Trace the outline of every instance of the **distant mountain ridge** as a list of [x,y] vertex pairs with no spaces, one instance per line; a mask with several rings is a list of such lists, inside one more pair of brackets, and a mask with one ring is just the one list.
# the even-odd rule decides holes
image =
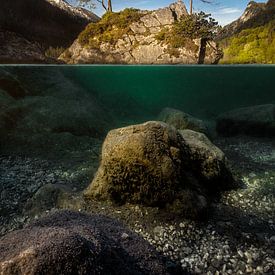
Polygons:
[[53,5],[67,12],[68,13],[77,17],[80,17],[85,18],[90,21],[95,22],[99,20],[99,17],[93,13],[83,8],[79,7],[75,7],[69,4],[67,1],[63,0],[45,0],[47,1]]
[[245,10],[241,17],[229,24],[223,27],[222,31],[221,32],[218,37],[219,40],[229,37],[240,32],[245,29],[257,27],[262,26],[270,22],[270,21],[275,19],[275,0],[270,0],[266,2],[268,3],[258,3],[254,1],[249,2],[246,9]]
[[[16,53],[11,58],[10,63],[21,63],[24,62],[28,63],[39,62],[44,63],[46,60],[37,59],[37,57],[43,55],[46,49],[50,47],[66,47],[71,44],[81,31],[91,22],[97,22],[99,17],[85,9],[73,7],[64,0],[0,0],[0,31],[1,35],[0,48],[0,63],[6,62],[7,58],[1,55],[6,52]],[[33,45],[32,52],[36,48],[39,53],[32,58],[32,53],[26,55],[26,41]],[[20,40],[25,45],[22,49],[22,58],[20,58]],[[15,49],[10,47],[17,45]],[[17,61],[16,55],[18,58],[18,62]],[[9,40],[9,43],[5,43]]]
[[249,3],[243,14],[239,19],[224,27],[218,36],[218,40],[221,47],[223,48],[224,56],[220,63],[230,63],[243,64],[275,64],[275,0],[270,0],[266,3],[257,3],[253,1]]

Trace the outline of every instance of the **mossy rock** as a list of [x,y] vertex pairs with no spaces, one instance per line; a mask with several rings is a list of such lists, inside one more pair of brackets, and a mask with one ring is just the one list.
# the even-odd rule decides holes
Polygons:
[[92,183],[85,192],[85,197],[93,197],[101,199],[109,199],[117,203],[123,203],[127,202],[134,203],[138,203],[150,206],[162,206],[173,200],[177,192],[187,183],[182,173],[181,155],[183,144],[182,139],[175,129],[164,123],[156,122],[148,122],[146,123],[127,127],[110,131],[107,136],[103,145],[101,165]]
[[[216,195],[222,190],[232,187],[233,180],[232,175],[225,162],[224,154],[207,139],[205,135],[195,132],[194,138],[197,142],[193,142],[174,128],[163,122],[150,121],[145,123],[113,130],[108,133],[103,145],[100,166],[92,182],[84,192],[84,196],[88,199],[109,200],[118,204],[130,203],[163,208],[177,214],[190,218],[199,218],[206,210],[209,198]],[[201,134],[205,139],[199,139]]]
[[128,8],[120,12],[107,12],[98,23],[91,23],[86,27],[84,31],[80,33],[79,38],[79,43],[83,46],[88,46],[92,48],[99,48],[101,42],[107,42],[113,44],[120,38],[125,34],[130,32],[130,27],[131,23],[138,21],[144,14],[140,11],[136,9]]

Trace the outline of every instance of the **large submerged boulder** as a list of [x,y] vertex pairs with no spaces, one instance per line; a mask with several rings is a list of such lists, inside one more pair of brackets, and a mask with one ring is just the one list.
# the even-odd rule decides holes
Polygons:
[[169,271],[163,258],[157,253],[153,247],[138,235],[126,228],[119,222],[113,219],[98,215],[89,216],[84,214],[66,211],[62,211],[41,219],[23,229],[10,233],[0,239],[0,274],[10,275],[19,274],[27,274],[31,275],[44,274],[61,274],[65,275],[76,274],[174,274],[174,270]]
[[207,138],[205,134],[186,129],[187,130],[181,130],[179,131],[184,140],[188,146],[190,151],[190,157],[188,161],[190,168],[194,174],[198,176],[199,180],[204,186],[206,192],[211,194],[216,191],[222,190],[226,190],[227,188],[232,187],[232,183],[234,182],[231,171],[230,170],[224,153]]
[[25,145],[33,149],[46,146],[47,143],[51,147],[56,144],[65,145],[65,143],[71,144],[73,140],[82,140],[86,137],[93,139],[97,139],[105,136],[113,120],[113,119],[105,110],[104,106],[100,104],[93,94],[86,90],[66,76],[62,70],[58,68],[49,68],[45,67],[35,70],[32,68],[11,67],[4,71],[0,70],[0,94],[1,100],[0,121],[3,137],[2,141],[5,146],[17,144],[23,148]]
[[259,105],[246,107],[233,110],[222,114],[218,117],[217,122],[217,132],[225,136],[232,136],[236,135],[243,134],[254,136],[275,136],[275,104],[266,104],[264,105]]
[[[100,22],[93,24],[89,24],[74,42],[59,58],[61,60],[67,63],[73,64],[80,63],[109,63],[132,64],[171,64],[190,63],[194,64],[199,63],[217,63],[221,56],[220,50],[214,41],[209,41],[204,45],[201,38],[191,39],[185,37],[185,42],[182,41],[173,43],[167,43],[162,35],[170,32],[175,22],[179,22],[180,18],[189,15],[182,0],[167,7],[153,11],[142,11],[131,9],[127,9],[118,13],[104,15]],[[201,61],[202,52],[206,53]]]
[[199,216],[206,209],[208,196],[216,194],[220,191],[232,187],[234,181],[230,171],[226,165],[224,156],[220,150],[213,145],[206,137],[201,134],[193,132],[193,141],[189,132],[180,133],[174,128],[163,122],[150,121],[143,124],[135,125],[110,131],[104,141],[100,166],[92,182],[85,192],[84,197],[105,200],[110,200],[122,204],[126,202],[151,206],[167,207],[178,213],[180,209],[182,215],[194,218]]
[[164,123],[156,122],[151,121],[146,123],[113,130],[109,132],[104,142],[102,150],[102,158],[100,166],[92,183],[88,188],[85,193],[87,197],[91,196],[97,198],[114,200],[119,203],[131,202],[132,203],[140,203],[151,206],[160,205],[173,200],[176,192],[180,191],[182,185],[188,184],[188,178],[183,175],[182,153],[184,144],[180,135],[175,129]]
[[200,119],[196,118],[191,115],[179,110],[171,108],[164,108],[159,115],[159,120],[163,121],[170,125],[174,126],[175,128],[179,130],[183,130],[188,129],[203,133],[208,134],[208,130],[207,127],[204,122]]

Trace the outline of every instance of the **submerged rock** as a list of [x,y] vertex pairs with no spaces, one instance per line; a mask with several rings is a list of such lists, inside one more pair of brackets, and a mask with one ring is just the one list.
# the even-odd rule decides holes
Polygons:
[[180,133],[174,128],[163,122],[150,121],[143,124],[135,125],[110,131],[105,139],[102,150],[102,158],[100,166],[93,181],[84,193],[85,197],[113,201],[122,204],[126,202],[151,206],[167,207],[175,212],[188,217],[196,218],[206,210],[208,194],[217,194],[218,191],[232,187],[233,179],[231,174],[226,165],[223,153],[217,148],[202,134],[193,132]]
[[108,123],[105,118],[106,116],[101,108],[95,104],[92,95],[87,101],[87,98],[82,98],[79,94],[79,98],[71,99],[64,96],[63,99],[52,96],[36,96],[27,98],[19,103],[18,106],[22,111],[22,117],[17,124],[17,129],[20,130],[32,132],[47,132],[58,133],[67,132],[77,136],[86,136],[97,137],[104,136]]
[[19,81],[10,75],[9,75],[3,71],[0,71],[0,89],[2,89],[7,92],[10,96],[16,99],[24,98],[27,94],[27,91],[24,89]]
[[188,164],[195,175],[197,175],[199,179],[203,184],[206,192],[209,193],[214,193],[220,190],[225,190],[233,187],[234,180],[231,172],[228,167],[227,160],[224,153],[216,146],[202,133],[197,132],[190,130],[180,130],[179,132],[188,146],[190,151],[190,157],[188,160]]
[[175,129],[164,123],[156,122],[152,122],[111,130],[108,134],[104,142],[102,150],[102,158],[100,166],[92,183],[85,192],[86,197],[90,196],[102,199],[110,199],[120,203],[130,202],[133,203],[139,203],[151,206],[158,205],[162,205],[174,199],[176,193],[181,189],[181,185],[186,185],[188,180],[182,173],[183,169],[183,165],[181,161],[184,144],[181,137]]
[[6,128],[7,127],[6,118],[8,115],[8,110],[11,105],[14,104],[15,100],[5,91],[0,88],[0,131],[4,131]]
[[38,190],[33,196],[27,203],[24,210],[28,213],[28,215],[34,216],[42,213],[45,211],[50,210],[53,208],[58,208],[60,199],[68,194],[70,194],[72,191],[68,186],[60,184],[47,184],[38,189]]
[[[21,230],[18,230],[8,234],[0,239],[0,274],[10,275],[16,274],[82,274],[170,274],[170,273],[166,267],[164,259],[157,253],[153,247],[138,235],[126,228],[119,222],[113,219],[98,215],[93,216],[67,211],[62,211],[41,219]],[[123,234],[128,234],[127,238],[123,238]],[[171,274],[174,274],[172,269]]]
[[53,147],[56,152],[57,147],[71,150],[71,145],[81,143],[85,138],[96,139],[105,136],[113,120],[111,116],[92,94],[64,75],[62,69],[44,67],[34,71],[32,68],[27,68],[13,67],[8,69],[8,74],[1,70],[0,73],[0,94],[1,100],[0,121],[3,137],[2,141],[4,147],[28,147],[33,149],[41,147],[41,151],[47,151],[46,147]]
[[164,108],[159,115],[159,120],[163,121],[170,125],[174,126],[177,130],[183,130],[188,129],[203,133],[208,134],[208,131],[207,127],[203,121],[188,114],[182,111],[176,109],[170,108]]
[[254,136],[275,136],[275,104],[267,104],[265,105],[259,105],[246,107],[233,110],[220,115],[217,121],[217,132],[222,135],[228,136],[232,136],[236,135],[243,134]]

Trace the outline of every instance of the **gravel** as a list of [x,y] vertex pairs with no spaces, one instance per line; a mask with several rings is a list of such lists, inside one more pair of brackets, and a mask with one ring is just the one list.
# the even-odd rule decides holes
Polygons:
[[[131,205],[117,206],[102,202],[90,202],[77,211],[86,211],[90,213],[99,213],[119,219],[153,245],[160,252],[172,260],[178,262],[187,272],[194,274],[275,274],[275,152],[275,140],[237,137],[215,140],[216,144],[226,153],[234,170],[242,182],[242,187],[236,190],[226,192],[222,195],[220,200],[212,204],[207,221],[197,222],[176,217],[163,213],[158,209]],[[14,156],[0,156],[0,190],[1,200],[0,235],[29,223],[30,217],[24,215],[22,208],[28,199],[43,185],[47,183],[62,183],[70,186],[78,191],[89,184],[98,162],[97,158],[91,159],[87,154],[72,165],[72,160],[51,162],[45,159]],[[123,234],[122,238],[128,239],[127,234]]]

